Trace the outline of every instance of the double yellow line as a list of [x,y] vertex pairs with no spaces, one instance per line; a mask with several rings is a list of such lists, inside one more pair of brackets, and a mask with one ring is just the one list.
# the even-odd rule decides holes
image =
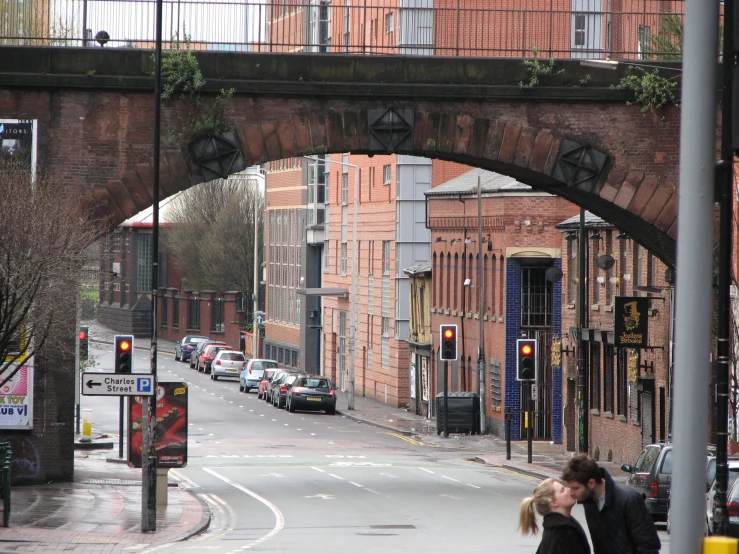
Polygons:
[[420,446],[437,447],[437,445],[430,445],[425,443],[397,433],[386,433],[389,435],[398,438],[416,446]]

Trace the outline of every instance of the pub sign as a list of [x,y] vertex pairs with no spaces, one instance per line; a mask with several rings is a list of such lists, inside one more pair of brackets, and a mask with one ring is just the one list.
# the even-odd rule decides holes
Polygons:
[[624,297],[618,296],[615,298],[614,333],[614,345],[617,346],[637,348],[645,348],[648,344],[648,307],[649,299],[645,297]]

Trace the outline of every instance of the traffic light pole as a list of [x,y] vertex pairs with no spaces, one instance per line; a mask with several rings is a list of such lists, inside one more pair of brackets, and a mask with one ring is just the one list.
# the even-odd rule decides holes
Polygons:
[[527,460],[530,465],[532,463],[533,439],[533,381],[530,381],[528,385],[529,393],[527,412]]
[[583,337],[583,330],[587,324],[586,319],[587,315],[586,304],[586,264],[587,260],[586,255],[587,239],[585,229],[585,209],[581,207],[579,225],[578,272],[579,283],[578,304],[578,359],[577,376],[578,380],[577,389],[578,426],[578,453],[588,453],[589,448],[588,439],[587,394],[587,373],[586,342]]
[[444,367],[443,390],[443,409],[444,413],[443,418],[443,436],[447,439],[449,435],[448,428],[448,383],[448,360],[444,360]]

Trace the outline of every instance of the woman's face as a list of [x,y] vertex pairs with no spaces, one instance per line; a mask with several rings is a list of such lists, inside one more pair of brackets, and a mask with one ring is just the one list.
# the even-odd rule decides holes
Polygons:
[[560,483],[554,482],[554,493],[552,501],[553,507],[572,508],[577,501],[570,493],[569,488]]

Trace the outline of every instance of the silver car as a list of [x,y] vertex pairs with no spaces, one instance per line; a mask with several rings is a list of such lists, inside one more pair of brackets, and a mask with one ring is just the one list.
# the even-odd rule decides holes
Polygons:
[[246,367],[246,359],[242,352],[229,350],[219,350],[211,364],[211,370],[210,375],[212,380],[216,380],[220,377],[228,377],[237,378],[242,370]]

